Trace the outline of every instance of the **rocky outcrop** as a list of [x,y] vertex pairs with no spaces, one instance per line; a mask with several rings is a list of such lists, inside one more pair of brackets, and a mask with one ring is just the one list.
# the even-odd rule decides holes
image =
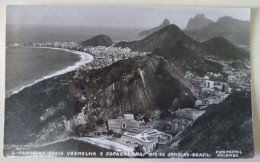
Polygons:
[[158,26],[151,29],[140,32],[138,35],[139,38],[143,38],[161,29],[168,25],[170,25],[170,23],[168,19],[165,19],[162,24]]
[[185,30],[190,31],[196,30],[206,26],[211,23],[213,23],[213,21],[207,18],[206,18],[204,14],[200,14],[198,15],[197,15],[193,18],[189,19],[188,23]]

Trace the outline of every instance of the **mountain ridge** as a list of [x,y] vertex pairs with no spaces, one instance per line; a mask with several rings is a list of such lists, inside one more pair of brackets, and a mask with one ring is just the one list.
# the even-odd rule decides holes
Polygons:
[[232,59],[236,60],[242,58],[249,58],[250,54],[246,51],[237,47],[230,42],[226,39],[221,37],[215,37],[211,39],[206,41],[201,44],[201,48],[204,54],[209,55],[215,56],[219,57],[223,59]]
[[200,14],[196,15],[194,18],[190,18],[185,29],[185,30],[190,31],[196,30],[206,26],[209,24],[215,22],[211,20],[207,18],[206,18],[204,14]]
[[128,42],[120,42],[115,45],[117,47],[128,47],[135,51],[146,52],[152,52],[157,48],[169,48],[177,42],[181,40],[185,42],[187,45],[192,47],[192,48],[198,44],[198,42],[187,36],[185,34],[179,27],[173,24],[169,24],[171,25],[166,26],[163,28],[140,40]]
[[250,21],[239,20],[231,17],[229,16],[223,16],[225,17],[221,17],[215,22],[211,23],[206,26],[203,27],[195,30],[189,31],[186,30],[185,33],[192,38],[201,42],[211,39],[215,37],[222,37],[228,40],[234,44],[235,45],[249,45],[250,43]]
[[143,31],[138,34],[138,37],[141,38],[145,37],[159,30],[168,25],[170,25],[170,21],[168,19],[164,19],[164,21],[158,26],[147,30]]

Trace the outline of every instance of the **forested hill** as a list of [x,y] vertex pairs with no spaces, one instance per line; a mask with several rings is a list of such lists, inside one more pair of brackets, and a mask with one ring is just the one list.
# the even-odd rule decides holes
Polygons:
[[208,111],[196,121],[192,127],[184,133],[185,135],[182,139],[179,144],[179,150],[190,152],[206,153],[210,153],[212,157],[216,157],[216,150],[238,150],[243,152],[238,157],[253,157],[254,143],[252,136],[253,136],[252,123],[251,96],[251,92],[234,92],[223,102],[219,104],[209,106]]

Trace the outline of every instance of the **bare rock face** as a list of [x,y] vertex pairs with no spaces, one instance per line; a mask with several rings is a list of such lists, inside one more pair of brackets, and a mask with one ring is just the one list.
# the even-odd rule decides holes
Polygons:
[[170,25],[170,23],[168,19],[165,19],[162,24],[158,26],[151,29],[140,32],[138,35],[139,38],[143,38],[161,29],[168,25]]
[[211,23],[213,23],[213,21],[207,18],[206,18],[204,14],[200,14],[198,15],[197,15],[193,18],[190,19],[186,27],[186,30],[189,31],[196,30],[206,26]]

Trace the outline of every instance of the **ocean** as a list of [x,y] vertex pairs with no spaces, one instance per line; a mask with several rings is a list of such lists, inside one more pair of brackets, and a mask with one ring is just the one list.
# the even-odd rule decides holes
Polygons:
[[[83,54],[76,55],[71,52],[58,50],[48,49],[33,48],[19,47],[7,47],[6,50],[6,97],[10,96],[14,91],[15,93],[23,88],[32,84],[36,81],[43,80],[43,77],[50,75],[53,76],[52,74],[65,68],[73,65],[80,60],[80,55],[81,55],[81,60],[83,59],[87,60],[92,59],[88,56],[82,58],[82,55]],[[56,42],[54,41],[63,42],[74,41],[76,42],[83,41],[99,34],[105,34],[110,35],[113,40],[135,40],[137,35],[142,29],[130,28],[112,28],[96,27],[58,26],[60,25],[55,26],[15,25],[7,25],[6,41],[6,45],[8,46],[15,43],[38,42]],[[69,69],[64,70],[69,72]]]
[[66,67],[74,65],[81,60],[80,55],[74,54],[75,53],[60,50],[41,48],[19,47],[7,47],[6,50],[6,97],[11,93],[19,90],[25,86],[29,85],[33,83],[37,80],[61,70],[65,69]]

